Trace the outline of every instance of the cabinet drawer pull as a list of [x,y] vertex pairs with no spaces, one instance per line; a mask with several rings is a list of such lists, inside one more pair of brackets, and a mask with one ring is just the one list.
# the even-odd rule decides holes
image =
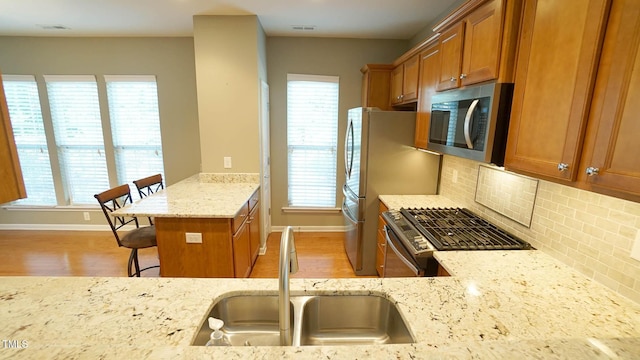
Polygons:
[[567,170],[569,167],[569,165],[565,163],[559,163],[557,166],[558,171],[562,172],[563,171]]
[[590,176],[598,175],[599,173],[599,168],[591,167],[587,167],[585,172],[586,172],[587,175]]

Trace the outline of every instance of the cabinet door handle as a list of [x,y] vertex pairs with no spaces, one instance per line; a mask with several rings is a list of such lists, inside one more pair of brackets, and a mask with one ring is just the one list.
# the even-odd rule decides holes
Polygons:
[[464,73],[460,75],[460,79],[465,79],[467,76],[467,74],[464,74]]
[[559,163],[557,166],[558,171],[562,172],[567,170],[569,167],[569,165],[565,163]]
[[586,172],[587,175],[590,176],[598,175],[599,173],[599,168],[591,167],[587,167],[585,172]]
[[452,77],[451,76],[450,81],[453,82],[457,81],[456,77]]

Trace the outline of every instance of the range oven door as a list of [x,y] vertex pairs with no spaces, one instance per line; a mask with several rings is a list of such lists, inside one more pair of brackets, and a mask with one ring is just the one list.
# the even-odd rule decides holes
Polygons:
[[384,269],[384,277],[420,277],[425,276],[425,272],[420,267],[406,249],[392,229],[385,225],[384,230],[387,242],[386,251],[386,257]]

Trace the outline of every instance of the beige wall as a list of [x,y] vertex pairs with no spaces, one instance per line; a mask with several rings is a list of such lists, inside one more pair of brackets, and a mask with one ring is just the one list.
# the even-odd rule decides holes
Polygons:
[[523,226],[475,202],[474,197],[478,172],[478,162],[445,155],[441,175],[441,194],[455,201],[461,207],[466,207],[478,213],[503,228],[531,243],[535,248],[548,254],[619,293],[640,303],[640,262],[631,258],[630,253],[635,238],[640,228],[640,204],[545,181],[540,180],[532,220],[531,229]]
[[272,194],[272,225],[277,226],[308,226],[312,227],[333,226],[343,226],[342,213],[324,214],[282,213],[281,208],[287,206],[287,150],[286,127],[286,83],[287,73],[340,76],[339,111],[337,189],[336,205],[340,207],[342,196],[341,187],[344,182],[344,168],[343,153],[347,110],[360,105],[361,74],[359,70],[365,63],[390,63],[407,49],[407,41],[390,40],[333,39],[325,38],[268,37],[267,42],[268,73],[270,89],[271,154]]
[[[202,167],[202,172],[233,173],[258,173],[260,169],[259,112],[259,89],[261,73],[265,73],[263,56],[259,56],[260,51],[264,52],[263,32],[257,16],[194,16],[194,43]],[[232,168],[228,169],[224,168],[223,157],[232,157]]]
[[[193,38],[77,38],[33,37],[0,37],[0,70],[6,74],[16,74],[35,75],[38,81],[43,81],[42,75],[71,74],[88,74],[97,75],[99,82],[102,75],[150,74],[157,76],[161,128],[166,180],[167,184],[172,184],[199,171],[200,157],[193,43]],[[101,226],[105,225],[104,215],[98,211],[91,211],[91,221],[84,221],[82,211],[12,211],[0,208],[0,224],[52,224],[62,227],[66,224],[96,225]]]

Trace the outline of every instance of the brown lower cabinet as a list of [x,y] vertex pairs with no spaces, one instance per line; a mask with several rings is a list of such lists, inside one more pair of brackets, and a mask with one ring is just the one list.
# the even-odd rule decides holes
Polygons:
[[[178,218],[156,217],[155,219],[160,265],[160,276],[165,277],[209,277],[240,278],[249,276],[258,253],[260,241],[259,201],[259,192],[257,191],[242,208],[234,218]],[[202,237],[202,243],[186,243],[186,233],[199,233]]]

